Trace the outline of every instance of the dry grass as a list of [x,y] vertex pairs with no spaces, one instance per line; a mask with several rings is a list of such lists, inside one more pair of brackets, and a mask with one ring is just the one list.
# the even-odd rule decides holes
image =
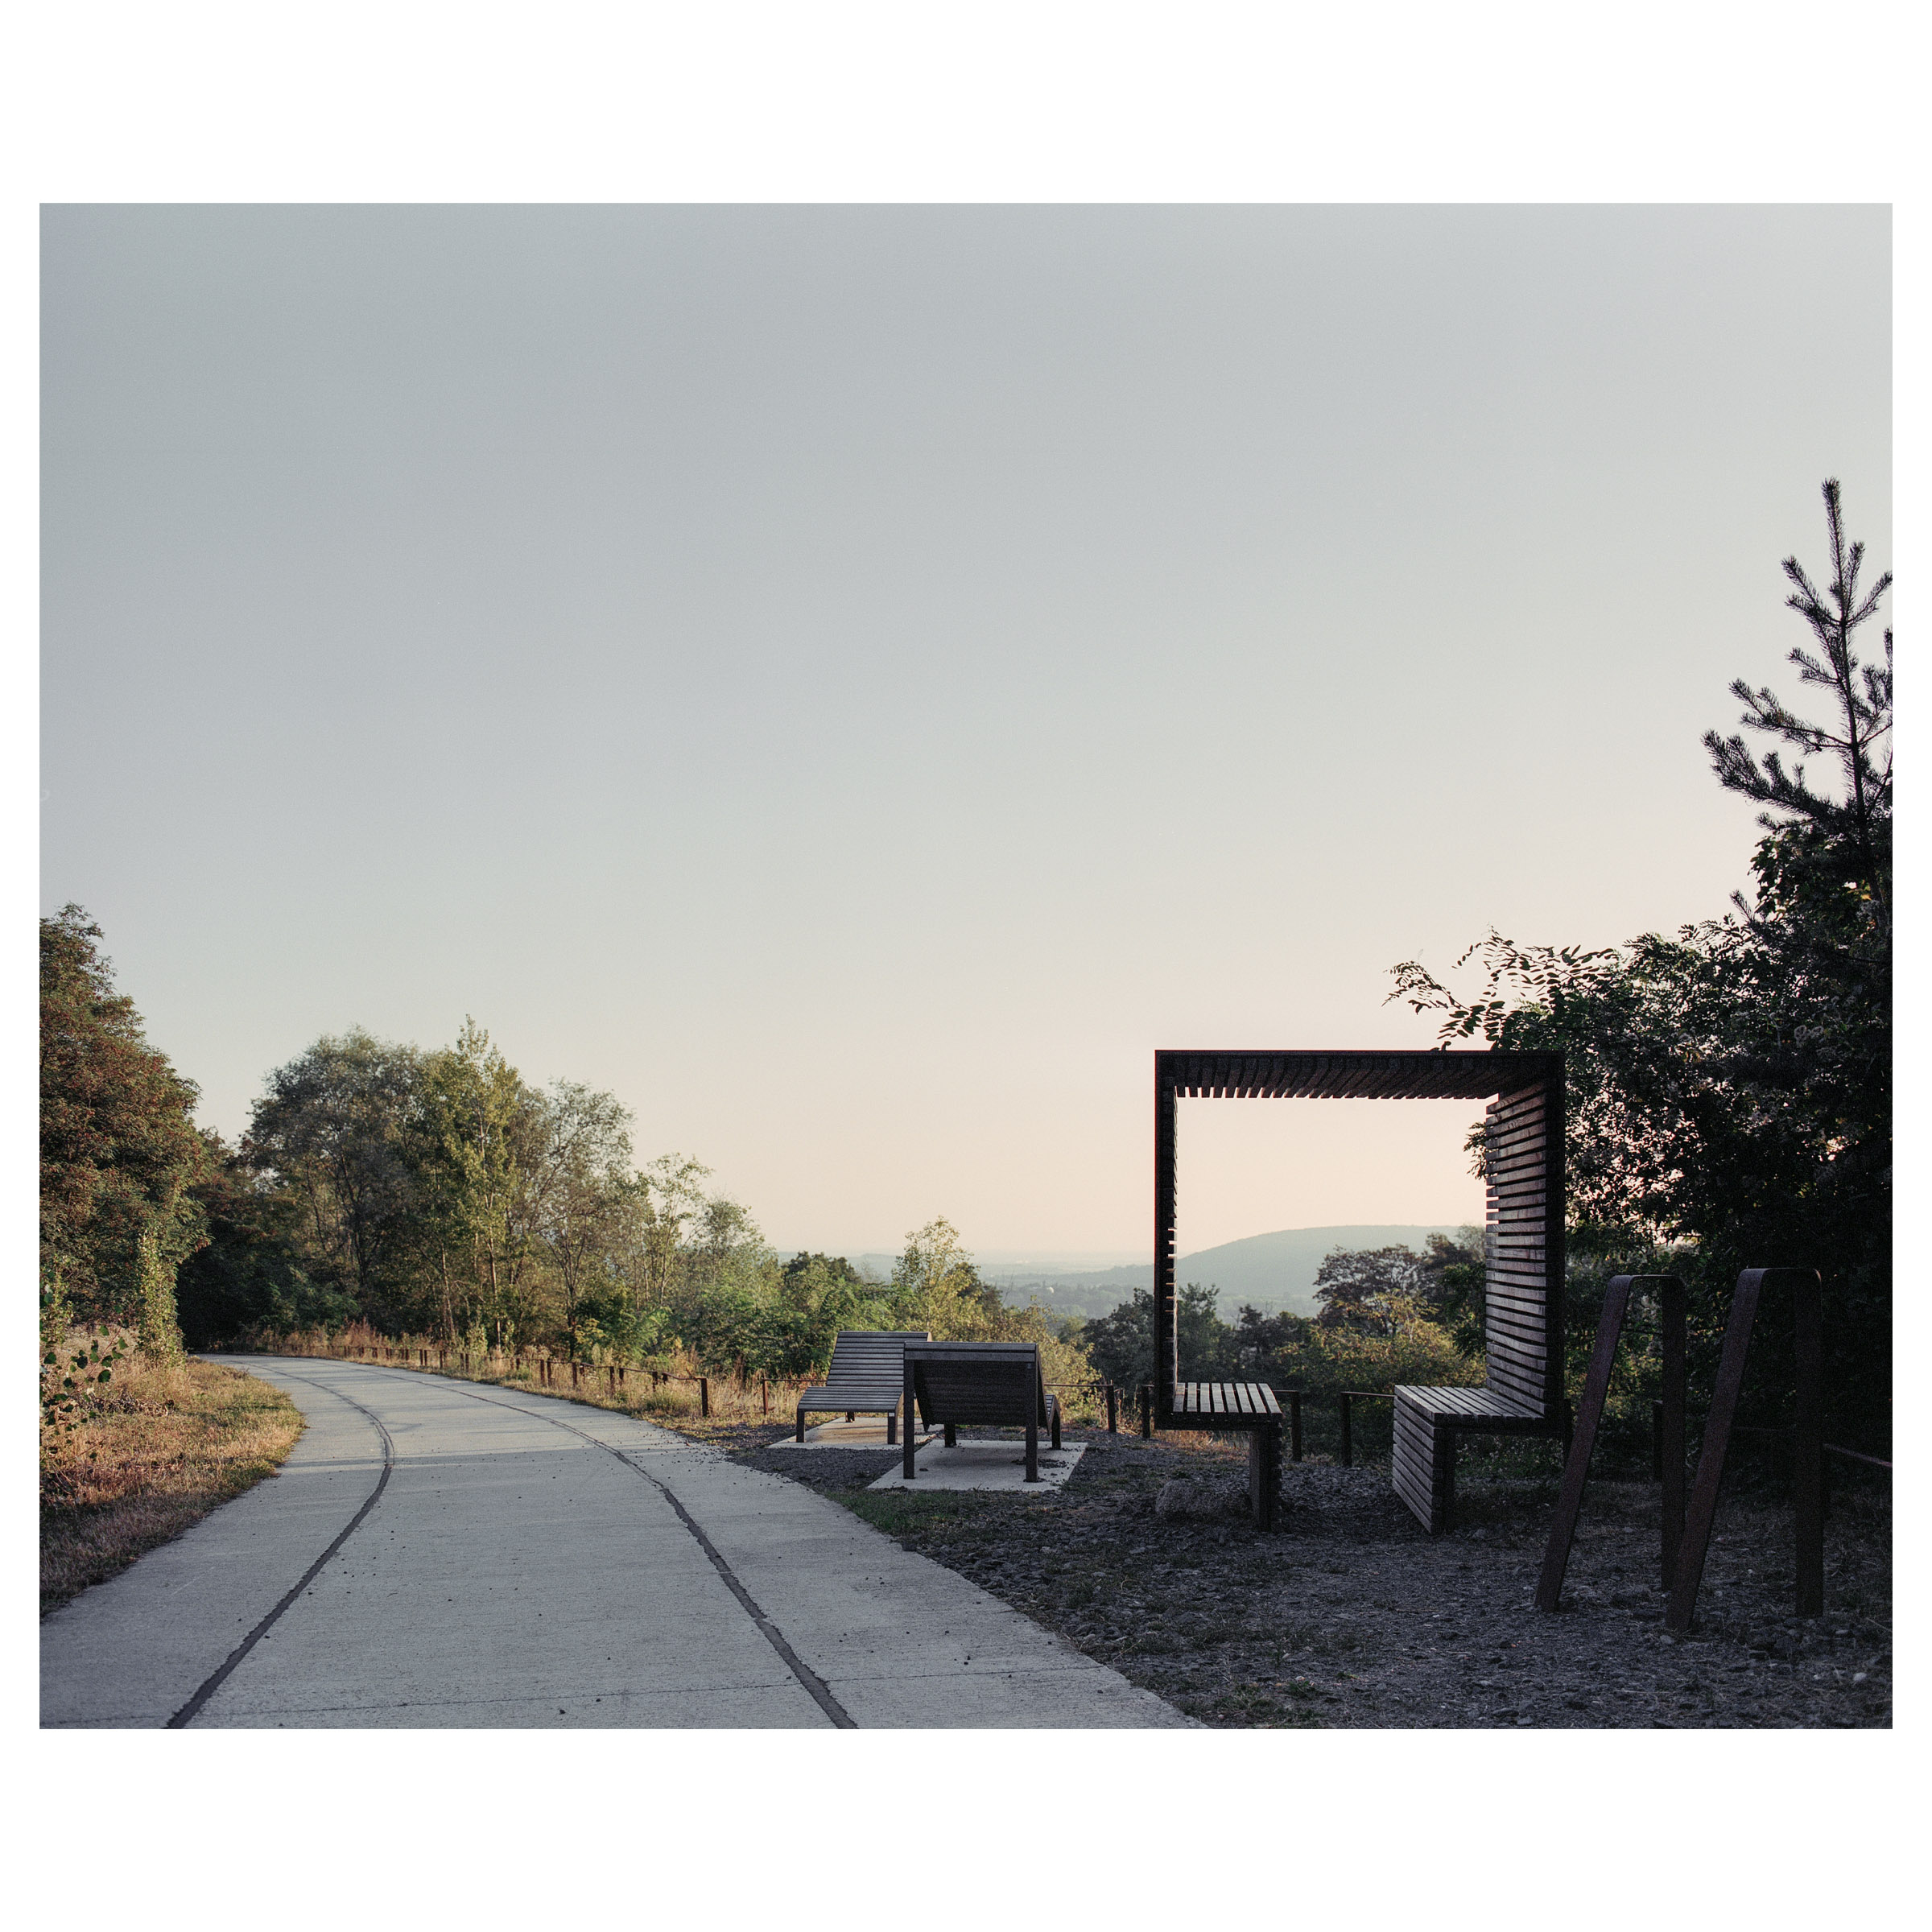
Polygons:
[[[648,1369],[630,1366],[615,1385],[605,1365],[580,1364],[574,1381],[569,1363],[559,1360],[550,1362],[551,1380],[545,1381],[534,1352],[518,1367],[508,1355],[448,1350],[426,1337],[387,1338],[357,1327],[332,1343],[320,1336],[299,1335],[257,1344],[261,1352],[352,1361],[539,1393],[654,1421],[706,1438],[716,1428],[767,1423],[777,1429],[791,1425],[800,1390],[815,1380],[741,1383],[729,1374],[708,1376],[708,1416],[700,1416],[700,1362],[680,1349],[667,1358],[670,1372],[661,1379]],[[1104,1420],[1104,1399],[1094,1388],[1061,1388],[1069,1426],[1098,1426]],[[1132,1426],[1130,1396],[1122,1392],[1122,1427]]]
[[301,1415],[286,1394],[233,1368],[194,1360],[157,1364],[134,1356],[115,1369],[115,1378],[72,1435],[52,1439],[43,1445],[41,1482],[41,1609],[43,1615],[184,1530],[216,1507],[275,1472],[303,1429]]

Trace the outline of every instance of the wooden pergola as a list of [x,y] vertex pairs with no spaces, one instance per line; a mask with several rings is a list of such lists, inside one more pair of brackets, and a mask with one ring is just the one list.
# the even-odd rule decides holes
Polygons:
[[1563,1059],[1557,1053],[1480,1051],[1232,1052],[1158,1050],[1155,1055],[1155,1426],[1170,1428],[1240,1428],[1240,1416],[1221,1412],[1274,1401],[1259,1385],[1203,1385],[1180,1380],[1175,1285],[1177,1104],[1179,1099],[1464,1099],[1485,1100],[1488,1162],[1485,1311],[1486,1384],[1481,1388],[1396,1388],[1393,1476],[1398,1496],[1432,1534],[1447,1528],[1453,1508],[1455,1439],[1463,1431],[1558,1435],[1563,1431],[1562,1311],[1565,1209]]

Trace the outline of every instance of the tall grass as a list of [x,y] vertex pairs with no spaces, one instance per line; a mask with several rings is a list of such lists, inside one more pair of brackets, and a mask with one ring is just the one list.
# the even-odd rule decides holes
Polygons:
[[303,1430],[302,1418],[290,1398],[266,1383],[224,1365],[130,1351],[116,1366],[113,1381],[91,1394],[72,1432],[43,1430],[40,1475],[41,1599],[43,1613],[122,1570],[143,1552],[174,1537],[217,1505],[275,1473]]

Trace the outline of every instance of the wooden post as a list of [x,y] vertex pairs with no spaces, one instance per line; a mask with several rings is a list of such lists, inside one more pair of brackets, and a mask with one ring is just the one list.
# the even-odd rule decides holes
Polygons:
[[1696,1475],[1686,1514],[1685,1527],[1666,1610],[1666,1628],[1679,1633],[1688,1631],[1706,1558],[1732,1425],[1741,1389],[1749,1340],[1757,1310],[1765,1269],[1746,1269],[1740,1274],[1732,1304]]
[[1106,1424],[1108,1433],[1117,1435],[1117,1391],[1109,1379],[1105,1385]]
[[909,1481],[915,1479],[915,1430],[914,1427],[915,1366],[910,1359],[904,1359],[902,1368],[902,1395],[906,1425],[902,1440],[902,1479]]
[[1796,1612],[1801,1618],[1822,1616],[1823,1610],[1823,1463],[1822,1442],[1822,1299],[1819,1278],[1814,1271],[1794,1272],[1795,1396],[1793,1447],[1793,1478],[1796,1542]]
[[[1176,1180],[1178,1129],[1178,1090],[1171,1077],[1163,1078],[1162,1055],[1155,1055],[1154,1139],[1154,1264],[1151,1315],[1154,1333],[1155,1378],[1162,1413],[1166,1416],[1177,1401],[1179,1365],[1178,1344],[1178,1300],[1175,1280]],[[1143,1437],[1152,1436],[1151,1406],[1143,1410]]]
[[1667,1591],[1674,1583],[1682,1537],[1686,1505],[1687,1302],[1684,1285],[1673,1278],[1662,1286],[1658,1307],[1662,1360],[1662,1399],[1657,1408],[1656,1454],[1661,1487],[1662,1586]]
[[770,1411],[769,1385],[766,1377],[761,1373],[759,1380],[762,1415],[769,1416]]
[[1586,1371],[1579,1425],[1567,1455],[1560,1493],[1534,1597],[1537,1608],[1547,1612],[1557,1610],[1594,1444],[1607,1397],[1617,1347],[1625,1319],[1635,1277],[1619,1274],[1608,1283],[1591,1356]]
[[710,1408],[708,1377],[700,1377],[700,1414],[702,1418],[709,1418]]

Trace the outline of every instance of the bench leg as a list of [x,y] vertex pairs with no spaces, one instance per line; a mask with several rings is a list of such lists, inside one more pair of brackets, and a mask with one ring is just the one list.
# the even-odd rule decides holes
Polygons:
[[1030,1406],[1026,1430],[1025,1453],[1025,1480],[1028,1483],[1038,1483],[1041,1480],[1038,1472],[1038,1427],[1037,1414]]
[[897,1439],[896,1431],[898,1421],[897,1410],[887,1410],[887,1446],[895,1445]]
[[914,1426],[916,1393],[914,1364],[909,1361],[903,1365],[902,1402],[907,1425],[902,1437],[902,1480],[910,1480],[915,1478],[916,1430]]
[[1062,1449],[1062,1426],[1061,1407],[1057,1397],[1050,1398],[1051,1429],[1051,1448],[1056,1451]]
[[1454,1430],[1439,1426],[1418,1405],[1412,1405],[1398,1393],[1394,1406],[1394,1435],[1392,1458],[1392,1482],[1399,1498],[1430,1536],[1439,1536],[1447,1528],[1453,1506]]
[[957,1446],[956,1431],[956,1424],[948,1422],[944,1426],[943,1446],[947,1448],[952,1448]]
[[1274,1528],[1281,1473],[1281,1430],[1278,1424],[1256,1429],[1250,1435],[1249,1455],[1249,1500],[1252,1520],[1257,1529],[1265,1531]]
[[801,1404],[797,1411],[795,1440],[799,1443],[804,1443],[806,1426],[804,1409]]

